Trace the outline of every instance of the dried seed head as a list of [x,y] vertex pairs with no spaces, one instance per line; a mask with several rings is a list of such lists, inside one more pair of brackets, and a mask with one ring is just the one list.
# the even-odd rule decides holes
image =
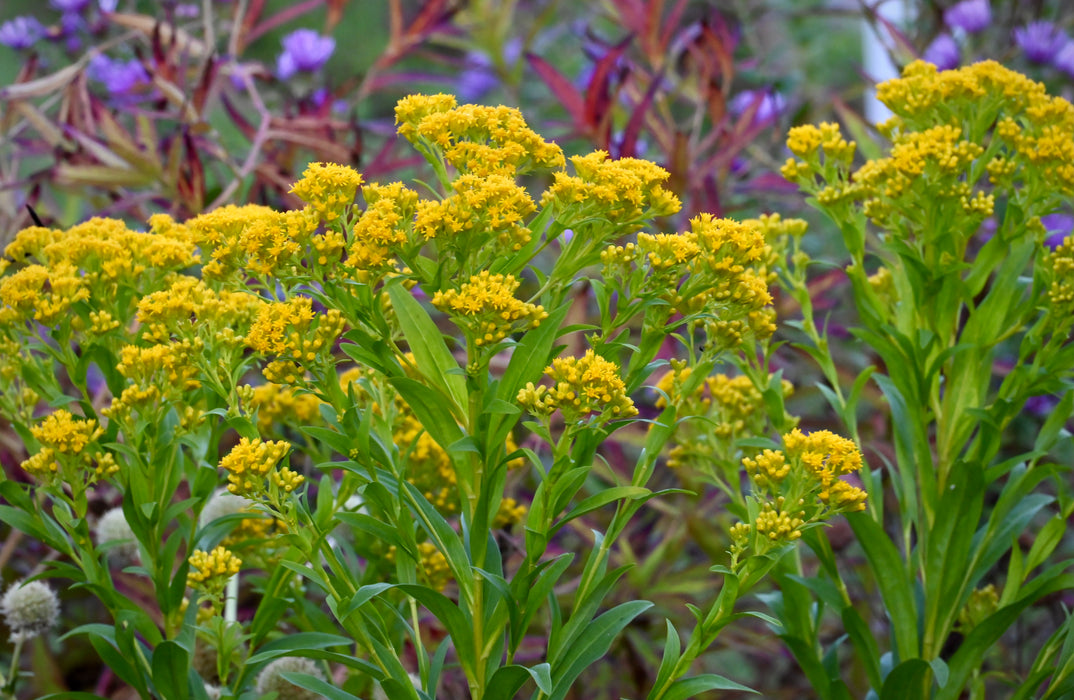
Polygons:
[[108,561],[121,568],[139,562],[139,552],[136,537],[125,516],[121,507],[116,507],[103,514],[97,522],[96,531],[98,544],[117,543],[108,548]]

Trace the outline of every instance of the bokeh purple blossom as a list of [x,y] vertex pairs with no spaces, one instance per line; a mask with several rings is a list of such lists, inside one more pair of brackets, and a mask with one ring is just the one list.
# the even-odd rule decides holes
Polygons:
[[46,34],[46,28],[33,16],[20,16],[3,23],[0,27],[0,43],[13,49],[22,50],[29,48]]
[[944,22],[951,28],[957,28],[969,33],[974,33],[984,30],[991,22],[991,9],[989,0],[962,0],[944,11]]
[[941,70],[949,70],[960,66],[960,50],[958,45],[950,34],[945,33],[937,36],[924,51],[922,58],[926,61],[935,65]]
[[1065,33],[1051,22],[1041,20],[1029,24],[1024,27],[1014,29],[1014,40],[1022,50],[1028,60],[1037,63],[1046,63],[1052,61],[1069,40]]
[[298,29],[285,36],[282,41],[284,51],[278,56],[276,74],[282,80],[287,80],[297,72],[315,72],[323,67],[334,52],[335,44],[335,38],[324,36],[311,29]]
[[123,61],[112,59],[102,54],[97,54],[91,58],[88,68],[88,74],[91,79],[103,84],[106,90],[114,97],[126,97],[132,95],[140,88],[150,83],[150,78],[142,64],[136,60]]

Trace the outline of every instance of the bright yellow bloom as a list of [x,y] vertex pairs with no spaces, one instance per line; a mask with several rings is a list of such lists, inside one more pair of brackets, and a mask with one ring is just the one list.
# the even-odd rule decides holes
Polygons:
[[589,349],[582,358],[571,357],[557,358],[544,372],[552,381],[552,387],[536,386],[529,382],[519,393],[517,399],[526,409],[537,415],[548,415],[559,409],[569,425],[596,413],[602,421],[636,416],[638,412],[626,391],[618,365],[599,356]]
[[348,166],[332,163],[311,163],[303,173],[302,179],[293,185],[290,191],[304,201],[326,222],[332,222],[339,218],[354,202],[355,195],[363,180],[360,174]]
[[505,106],[457,105],[453,97],[446,95],[423,96],[415,95],[402,99],[395,108],[399,133],[413,143],[422,140],[443,152],[445,160],[461,173],[482,176],[497,174],[509,177],[534,170],[545,170],[562,167],[564,163],[562,151],[556,144],[545,141],[528,127],[519,110]]
[[187,586],[197,591],[213,595],[218,595],[226,585],[227,581],[241,570],[242,560],[229,550],[222,546],[218,546],[210,552],[202,550],[196,550],[188,559],[190,566],[187,577]]
[[610,160],[607,152],[598,150],[588,155],[571,157],[576,175],[572,177],[564,172],[555,172],[553,185],[542,196],[541,206],[553,206],[557,212],[571,211],[575,220],[599,215],[614,221],[628,223],[644,218],[667,216],[679,211],[681,204],[677,197],[662,186],[670,174],[652,162],[633,158]]
[[414,230],[426,240],[435,239],[467,253],[483,248],[492,255],[516,251],[531,240],[531,230],[525,226],[525,218],[535,211],[536,207],[526,190],[517,184],[513,178],[500,175],[489,175],[484,177],[468,174],[459,177],[452,184],[453,194],[439,201],[424,200],[417,204]]
[[433,306],[451,315],[458,325],[473,337],[475,345],[493,345],[504,339],[511,332],[527,330],[538,326],[548,315],[541,306],[523,302],[512,296],[520,283],[511,275],[490,275],[486,270],[479,275],[473,276],[457,290],[436,293],[432,299]]
[[[277,463],[286,456],[291,446],[285,441],[264,441],[257,439],[252,441],[244,437],[231,451],[220,460],[219,467],[228,472],[229,491],[235,495],[255,496],[265,491],[268,477],[275,471]],[[294,480],[290,477],[285,477],[282,473],[278,476],[289,484]]]

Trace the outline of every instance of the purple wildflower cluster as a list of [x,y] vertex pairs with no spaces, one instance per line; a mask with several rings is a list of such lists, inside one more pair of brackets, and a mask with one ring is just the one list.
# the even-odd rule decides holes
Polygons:
[[[962,62],[960,38],[983,31],[990,26],[992,19],[990,0],[961,0],[948,8],[943,12],[944,29],[924,50],[921,58],[932,63],[942,70],[957,68]],[[1048,64],[1074,78],[1074,39],[1051,21],[1039,20],[1015,29],[1012,34],[1014,42],[1029,61],[1039,64]]]

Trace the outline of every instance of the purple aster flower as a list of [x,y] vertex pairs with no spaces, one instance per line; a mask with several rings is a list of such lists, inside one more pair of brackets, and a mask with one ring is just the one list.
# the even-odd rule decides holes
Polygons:
[[1057,53],[1053,59],[1053,64],[1055,68],[1064,72],[1068,75],[1074,78],[1074,40],[1068,40],[1064,45]]
[[284,50],[277,59],[277,76],[283,80],[290,78],[296,71],[314,72],[320,69],[327,61],[334,51],[336,41],[331,37],[325,37],[311,29],[298,29],[283,38],[282,43]]
[[113,13],[116,11],[118,4],[118,0],[98,0],[98,5],[101,12],[107,14]]
[[114,96],[125,96],[130,94],[140,87],[150,83],[150,79],[143,66],[137,60],[123,61],[114,60],[99,54],[92,57],[88,66],[88,74],[90,78],[103,84],[108,92]]
[[948,8],[944,13],[944,21],[950,28],[958,28],[969,33],[977,32],[987,28],[991,21],[991,10],[989,0],[963,0]]
[[14,49],[20,50],[29,48],[46,34],[45,28],[34,16],[20,16],[3,23],[0,27],[0,43]]
[[950,34],[940,34],[927,47],[922,56],[924,60],[937,66],[938,70],[949,70],[960,66],[960,51],[958,45]]
[[1042,20],[1028,24],[1023,28],[1014,29],[1014,39],[1030,61],[1038,63],[1045,63],[1051,61],[1065,45],[1068,39],[1064,32],[1050,22]]
[[755,109],[751,125],[758,126],[776,120],[786,107],[785,98],[778,92],[766,90],[747,90],[736,95],[731,101],[729,105],[730,112],[737,117],[746,113],[751,109]]
[[498,86],[500,81],[496,74],[491,60],[485,53],[473,51],[467,54],[464,70],[459,75],[456,81],[456,93],[460,99],[466,102],[475,102],[479,100]]
[[1059,213],[1054,213],[1040,217],[1041,223],[1049,233],[1044,243],[1050,248],[1054,248],[1060,245],[1066,237],[1070,236],[1074,229],[1074,215]]
[[50,6],[64,13],[79,13],[83,11],[89,3],[89,0],[49,0]]

